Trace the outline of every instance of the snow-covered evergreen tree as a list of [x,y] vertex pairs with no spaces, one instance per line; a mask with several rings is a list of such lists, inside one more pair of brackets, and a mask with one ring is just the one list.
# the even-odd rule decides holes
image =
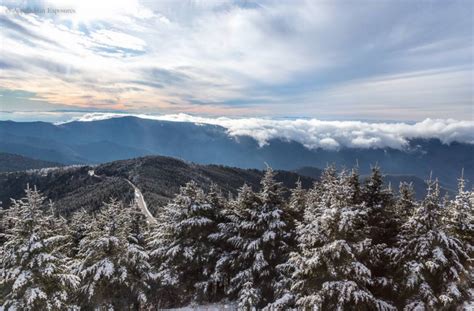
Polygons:
[[439,205],[439,182],[430,180],[426,197],[409,220],[404,224],[400,238],[397,257],[401,265],[403,278],[400,285],[400,295],[405,310],[416,310],[453,309],[459,306],[467,299],[469,287],[473,285],[466,268],[468,257],[460,240],[448,234],[444,229],[441,221],[442,211]]
[[469,248],[474,247],[474,222],[473,191],[466,191],[466,181],[462,175],[458,182],[458,191],[456,196],[453,201],[448,204],[446,213],[445,222],[450,233],[464,242],[469,244]]
[[[287,223],[286,232],[290,235],[288,240],[289,248],[289,252],[297,251],[297,242],[296,240],[297,236],[296,229],[303,219],[304,215],[304,211],[307,205],[307,191],[302,188],[301,180],[298,180],[294,189],[291,189],[291,194],[289,200],[287,218],[283,220]],[[294,305],[294,297],[291,291],[291,286],[293,282],[291,276],[294,271],[293,267],[289,265],[287,260],[285,258],[285,261],[277,265],[278,275],[273,286],[275,299],[271,304],[267,305],[266,309],[271,310],[280,310],[288,307]]]
[[28,187],[26,191],[26,196],[19,200],[14,200],[13,204],[6,213],[5,217],[9,224],[6,228],[6,241],[2,247],[1,268],[1,283],[3,299],[3,305],[4,309],[21,310],[66,310],[70,304],[71,297],[79,283],[79,278],[70,272],[66,256],[59,251],[59,247],[66,239],[65,235],[60,234],[55,226],[56,222],[50,208],[45,205],[45,199],[36,188],[32,189]]
[[154,293],[149,293],[150,289],[150,283],[154,277],[153,270],[149,255],[146,248],[149,231],[148,224],[145,216],[135,202],[124,211],[126,236],[127,248],[122,260],[123,264],[127,269],[127,277],[130,281],[126,281],[130,297],[135,297],[131,300],[134,309],[138,310],[148,304],[148,295]]
[[365,182],[362,192],[362,199],[365,204],[368,216],[368,225],[370,229],[370,236],[374,244],[386,244],[390,246],[394,244],[397,233],[397,226],[394,215],[393,200],[393,196],[391,189],[384,187],[383,176],[379,167],[378,166],[374,166],[370,177]]
[[376,206],[386,206],[390,199],[384,186],[383,176],[379,166],[374,166],[371,173],[370,177],[366,179],[362,192],[363,201],[367,204],[366,205],[371,207]]
[[368,287],[374,295],[391,301],[395,298],[393,278],[391,272],[393,268],[390,264],[390,250],[396,244],[400,223],[397,216],[393,194],[391,190],[391,185],[385,187],[383,180],[383,176],[379,167],[374,165],[370,177],[365,180],[362,190],[362,203],[367,214],[367,227],[371,241],[370,252],[363,261],[366,266],[371,270],[373,282]]
[[366,257],[370,250],[371,241],[367,237],[367,213],[363,206],[352,205],[352,188],[344,171],[338,178],[334,167],[328,167],[324,173],[321,182],[312,190],[319,195],[316,201],[310,202],[305,210],[304,220],[298,227],[298,242],[299,250],[291,255],[288,265],[293,267],[293,283],[291,290],[295,296],[297,306],[304,309],[331,310],[361,309],[390,310],[394,308],[388,303],[373,296],[368,288],[373,282],[371,271],[364,265],[361,259]]
[[[230,282],[238,271],[240,271],[240,262],[236,260],[239,256],[240,248],[242,242],[239,238],[238,226],[236,224],[240,222],[243,217],[247,214],[247,210],[252,209],[257,209],[258,199],[256,193],[246,183],[238,190],[238,195],[236,199],[231,199],[226,208],[223,212],[224,220],[218,225],[219,229],[218,233],[214,235],[214,238],[227,243],[222,247],[216,266],[216,274],[218,279],[222,280],[226,294],[232,299],[236,299],[236,295],[241,290],[234,284],[230,284]],[[257,293],[257,289],[252,290],[252,282],[246,284],[247,292]],[[253,296],[260,297],[260,294]],[[244,286],[242,282],[239,286]]]
[[85,236],[79,244],[79,250],[76,257],[77,263],[77,272],[81,279],[79,303],[83,308],[96,307],[113,308],[119,310],[126,309],[144,304],[146,300],[144,290],[147,286],[149,275],[148,255],[138,243],[137,236],[129,210],[125,209],[121,203],[111,199],[111,202],[105,204],[96,215],[93,223],[88,229]]
[[226,223],[221,224],[222,233],[228,243],[232,246],[232,250],[224,255],[219,262],[219,268],[230,267],[231,271],[230,283],[228,289],[229,294],[236,295],[239,304],[247,308],[264,306],[274,299],[275,285],[279,276],[277,266],[285,261],[289,250],[288,241],[291,237],[291,232],[287,231],[288,225],[285,221],[289,216],[281,184],[275,181],[273,169],[268,168],[261,182],[262,188],[260,192],[256,194],[246,184],[241,188],[235,201],[231,202],[232,210]]
[[88,212],[82,209],[73,214],[66,227],[67,232],[68,240],[66,247],[69,256],[73,258],[78,254],[79,248],[80,243],[85,236],[88,231],[93,223],[92,217]]
[[221,198],[214,187],[208,199],[202,189],[193,181],[182,187],[179,193],[164,209],[157,225],[152,234],[150,242],[151,254],[159,266],[159,279],[165,287],[174,287],[183,300],[191,299],[199,301],[212,299],[212,293],[217,286],[214,271],[219,253],[214,237],[218,232],[218,226],[221,216]]
[[396,217],[400,219],[401,223],[407,221],[413,214],[416,207],[415,193],[413,187],[413,183],[401,182],[399,186],[399,194],[398,199],[396,203],[395,209],[396,213]]
[[362,191],[360,183],[360,179],[359,172],[357,168],[352,168],[350,175],[346,177],[348,185],[349,185],[350,189],[350,194],[351,198],[350,200],[351,204],[358,204],[362,203]]
[[470,258],[467,262],[467,269],[470,276],[469,282],[470,282],[470,296],[469,300],[472,307],[474,304],[474,228],[474,210],[473,206],[474,202],[474,191],[466,191],[466,182],[462,173],[462,175],[458,182],[458,192],[454,200],[446,204],[447,208],[444,220],[444,224],[450,234],[460,240],[463,244],[464,249]]
[[196,287],[201,296],[202,301],[204,297],[208,301],[221,301],[226,295],[225,288],[229,279],[226,275],[221,274],[217,269],[218,261],[228,250],[228,246],[222,233],[219,227],[219,224],[223,223],[225,218],[228,213],[228,201],[231,199],[225,199],[220,189],[216,184],[212,184],[209,191],[206,196],[209,203],[213,206],[215,211],[217,212],[215,221],[217,225],[215,232],[211,233],[208,237],[212,243],[214,257],[210,263],[210,268],[206,275],[209,275],[208,279],[196,284]]
[[291,194],[289,200],[289,204],[288,209],[291,214],[292,214],[292,218],[296,221],[301,221],[304,213],[304,211],[306,204],[306,191],[303,189],[302,184],[300,180],[298,180],[294,189],[291,189]]
[[241,310],[257,310],[255,306],[259,304],[262,300],[262,294],[260,289],[256,287],[253,282],[249,281],[249,282],[244,283],[240,291],[239,290],[238,309]]
[[7,215],[8,210],[4,209],[0,204],[0,247],[3,246],[4,243],[7,239],[7,232],[6,232],[9,225],[6,215]]

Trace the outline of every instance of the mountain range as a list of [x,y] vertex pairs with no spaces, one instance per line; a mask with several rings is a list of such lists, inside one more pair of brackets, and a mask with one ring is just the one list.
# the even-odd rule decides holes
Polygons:
[[446,145],[437,139],[411,139],[404,150],[389,148],[351,148],[345,147],[337,150],[309,149],[302,144],[293,140],[272,139],[262,146],[252,137],[243,135],[239,136],[230,136],[226,128],[216,125],[143,119],[135,117],[122,117],[88,122],[71,122],[58,125],[44,122],[22,122],[0,121],[0,151],[67,165],[74,164],[95,164],[150,155],[162,155],[202,164],[217,164],[243,168],[254,168],[263,169],[266,163],[276,169],[287,170],[296,170],[306,166],[322,168],[330,164],[350,168],[358,165],[361,174],[369,174],[371,165],[379,165],[386,174],[393,175],[410,175],[425,181],[431,174],[439,179],[448,189],[455,189],[457,180],[464,168],[464,177],[470,180],[474,180],[474,144],[454,142]]
[[[217,185],[224,195],[235,194],[239,187],[246,183],[254,189],[259,189],[263,171],[254,169],[243,169],[218,165],[200,165],[168,157],[154,156],[150,156],[135,159],[116,161],[95,166],[71,166],[5,173],[0,173],[0,200],[5,208],[10,205],[10,198],[19,199],[24,195],[24,190],[27,185],[35,186],[49,199],[53,200],[58,210],[66,215],[81,208],[96,210],[106,201],[113,198],[129,202],[134,198],[134,190],[127,181],[128,179],[141,190],[151,211],[154,212],[176,194],[185,183],[194,180],[202,188],[209,189],[212,184]],[[284,171],[277,171],[276,178],[287,188],[293,188],[298,180],[302,181],[302,186],[307,189],[314,183],[315,179],[292,172]]]
[[[11,199],[20,199],[24,194],[24,190],[27,186],[36,187],[49,199],[55,202],[55,208],[64,215],[69,215],[73,212],[83,208],[94,211],[100,208],[103,203],[113,198],[127,202],[131,202],[134,197],[134,190],[128,181],[130,181],[140,189],[151,211],[156,215],[161,207],[173,197],[185,183],[193,180],[201,187],[207,190],[214,184],[221,190],[224,195],[235,195],[239,187],[246,183],[256,190],[260,190],[260,182],[264,171],[255,169],[244,169],[219,165],[203,165],[168,157],[156,156],[145,157],[116,161],[93,166],[85,165],[48,167],[40,169],[0,173],[0,201],[2,206],[8,208],[11,203]],[[289,189],[293,188],[299,179],[304,189],[308,189],[321,177],[322,170],[312,167],[304,167],[292,172],[277,169],[276,180],[282,183],[287,190],[285,196],[289,195]],[[384,175],[384,181],[386,185],[392,184],[396,194],[398,185],[401,181],[412,182],[418,200],[426,194],[426,185],[424,181],[415,176],[405,175]],[[442,194],[453,194],[443,186]],[[362,183],[369,176],[361,176]],[[0,159],[8,155],[0,153]],[[30,159],[34,164],[36,160]]]
[[40,160],[27,157],[15,154],[0,152],[0,173],[5,172],[23,171],[24,170],[37,169],[51,167],[57,167],[64,165],[59,163],[53,162]]

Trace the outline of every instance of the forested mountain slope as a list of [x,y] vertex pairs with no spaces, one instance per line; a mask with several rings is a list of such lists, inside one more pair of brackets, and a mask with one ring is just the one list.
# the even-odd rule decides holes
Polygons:
[[[401,182],[407,182],[412,184],[417,199],[422,199],[426,194],[426,190],[427,186],[426,179],[428,178],[423,179],[413,175],[384,174],[383,179],[384,183],[392,189],[394,193],[399,193],[399,186]],[[313,167],[303,167],[293,171],[300,175],[310,177],[314,179],[319,180],[323,172],[321,169]],[[447,194],[451,196],[455,193],[455,189],[454,189],[447,185],[441,183],[441,193],[443,196]],[[362,175],[360,180],[366,180],[370,175]]]
[[[203,188],[208,189],[214,182],[226,196],[229,193],[235,194],[236,190],[245,183],[256,189],[260,188],[260,180],[263,175],[263,171],[252,169],[243,169],[214,165],[201,165],[187,162],[173,158],[157,156],[149,156],[140,158],[112,162],[96,166],[82,166],[40,170],[33,172],[17,172],[0,174],[0,199],[5,207],[10,205],[10,198],[19,199],[24,193],[24,189],[27,184],[36,185],[46,196],[54,201],[58,209],[67,214],[81,208],[96,209],[100,207],[102,203],[112,197],[128,202],[133,199],[133,188],[125,181],[128,179],[140,188],[152,212],[156,212],[158,206],[163,205],[179,191],[179,187],[192,180],[200,184]],[[294,186],[298,179],[302,180],[303,187],[308,188],[313,184],[314,179],[291,172],[277,171],[276,179],[289,188]],[[92,169],[98,177],[90,175]]]
[[94,164],[149,155],[161,155],[174,157],[202,164],[219,164],[238,167],[263,169],[266,162],[275,169],[293,170],[306,166],[322,168],[333,163],[340,167],[352,167],[358,163],[361,175],[370,174],[370,166],[377,163],[386,174],[413,175],[424,180],[428,178],[431,172],[452,189],[456,188],[457,179],[463,167],[467,181],[474,180],[474,144],[454,142],[445,145],[438,139],[410,139],[403,149],[373,147],[373,148],[342,147],[334,150],[321,148],[309,149],[299,142],[286,139],[268,139],[267,144],[262,145],[252,137],[244,135],[230,136],[226,128],[217,125],[151,120],[132,117],[122,117],[88,122],[72,122],[58,125],[42,122],[22,122],[0,121],[0,150],[40,159],[68,164]]
[[0,172],[9,172],[25,170],[32,169],[36,169],[50,167],[54,167],[63,166],[62,164],[53,162],[40,160],[27,157],[15,154],[0,152]]

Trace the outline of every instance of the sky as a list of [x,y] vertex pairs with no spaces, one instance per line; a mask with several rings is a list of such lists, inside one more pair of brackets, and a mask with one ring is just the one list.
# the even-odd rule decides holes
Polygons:
[[96,112],[158,115],[184,113],[190,115],[210,117],[222,116],[233,117],[310,118],[325,120],[384,120],[421,121],[428,118],[474,121],[473,102],[474,68],[474,2],[467,0],[449,1],[409,0],[281,1],[164,1],[117,0],[113,1],[84,0],[78,1],[19,1],[1,0],[0,5],[0,119],[61,121]]

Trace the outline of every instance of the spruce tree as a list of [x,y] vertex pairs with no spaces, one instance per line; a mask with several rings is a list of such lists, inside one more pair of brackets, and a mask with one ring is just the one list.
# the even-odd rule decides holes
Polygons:
[[365,180],[362,190],[362,204],[367,214],[367,227],[371,241],[370,251],[363,261],[366,266],[371,270],[373,281],[368,287],[375,296],[391,301],[396,298],[395,288],[392,272],[393,268],[390,263],[391,251],[396,243],[400,225],[397,215],[394,197],[390,186],[385,188],[382,173],[378,166],[373,166],[371,176]]
[[303,218],[304,211],[306,203],[306,191],[302,188],[302,184],[300,180],[298,179],[296,183],[296,187],[293,189],[291,189],[291,194],[289,200],[289,204],[288,208],[289,212],[291,215],[291,220],[292,222],[301,221]]
[[239,291],[241,291],[245,283],[246,291],[250,298],[248,299],[241,299],[240,303],[244,305],[250,301],[254,302],[255,304],[259,302],[261,296],[256,288],[253,288],[253,283],[244,281],[237,284],[234,277],[241,269],[240,267],[241,263],[238,259],[240,254],[240,249],[244,240],[240,237],[238,224],[245,217],[249,217],[248,210],[257,209],[257,205],[259,201],[255,192],[246,183],[239,189],[237,199],[231,199],[223,213],[224,219],[219,225],[219,232],[213,236],[218,237],[219,241],[224,242],[222,250],[216,263],[216,274],[224,286],[225,294],[234,301],[238,295]]
[[285,261],[289,250],[288,241],[292,236],[288,229],[288,225],[285,221],[288,217],[288,210],[283,195],[283,189],[280,183],[275,181],[273,169],[268,168],[261,182],[262,188],[260,192],[256,194],[247,186],[243,186],[240,190],[237,199],[231,203],[233,211],[228,217],[228,221],[220,226],[228,242],[234,249],[220,261],[220,266],[230,266],[232,271],[228,291],[230,295],[236,295],[239,304],[247,308],[264,306],[274,300],[275,285],[279,277],[277,266]]
[[[9,224],[6,216],[8,211],[9,210],[5,209],[0,205],[0,247],[3,246],[3,245],[7,239],[7,230],[10,226],[10,224]],[[1,205],[1,200],[0,203]]]
[[368,225],[370,229],[370,235],[374,244],[385,244],[389,246],[394,244],[397,233],[397,228],[394,215],[393,204],[393,196],[390,189],[384,187],[383,176],[379,167],[378,166],[374,166],[370,177],[365,182],[362,192],[362,198],[367,210],[368,216]]
[[440,206],[438,182],[429,180],[426,197],[409,220],[404,224],[399,240],[399,251],[396,256],[401,266],[403,277],[400,286],[400,293],[401,302],[406,310],[441,309],[453,309],[460,306],[468,297],[468,290],[472,285],[472,281],[466,268],[468,257],[460,240],[450,235],[445,231],[441,220],[442,212]]
[[458,191],[456,196],[453,201],[448,204],[446,213],[445,222],[450,233],[464,242],[468,244],[467,247],[472,248],[474,245],[474,226],[473,191],[466,191],[466,182],[463,176],[458,180]]
[[[294,189],[291,189],[291,193],[288,206],[288,213],[289,217],[286,221],[288,224],[286,231],[291,235],[288,241],[289,247],[289,253],[297,251],[297,236],[296,227],[303,221],[304,211],[307,205],[307,192],[302,187],[301,181],[298,180]],[[291,276],[294,271],[293,267],[289,264],[287,258],[285,258],[283,263],[277,264],[278,276],[274,285],[274,292],[275,299],[271,304],[267,305],[266,309],[273,310],[273,309],[278,310],[284,309],[294,305],[294,297],[291,291],[292,280]]]
[[219,226],[224,220],[228,212],[227,208],[228,202],[224,197],[220,189],[216,184],[212,184],[207,195],[207,200],[213,207],[216,212],[215,222],[217,226],[213,228],[213,232],[208,235],[208,236],[213,248],[213,259],[209,263],[206,274],[209,275],[207,279],[202,282],[196,284],[196,287],[201,296],[201,300],[205,299],[210,302],[222,300],[225,296],[225,287],[228,281],[228,277],[220,273],[217,268],[218,261],[228,250],[228,246],[222,233]]
[[416,206],[415,195],[412,183],[401,182],[399,186],[399,195],[395,206],[396,216],[402,223],[406,222],[413,214]]
[[215,278],[214,271],[219,253],[215,240],[215,236],[218,232],[218,226],[221,216],[220,195],[213,189],[210,201],[203,191],[195,182],[191,181],[181,188],[179,193],[164,209],[157,225],[152,234],[149,246],[152,256],[159,266],[158,275],[163,287],[173,287],[184,301],[191,299],[195,301],[208,301],[213,299],[213,292],[218,284],[213,283],[218,280]]
[[371,207],[378,206],[384,206],[387,200],[387,196],[384,191],[384,187],[383,176],[379,167],[374,165],[371,170],[371,174],[369,178],[366,179],[364,184],[362,196],[364,201],[366,205]]
[[76,256],[79,250],[80,243],[85,236],[88,231],[93,223],[92,217],[86,210],[82,209],[73,214],[66,227],[68,239],[66,247],[68,251],[68,255],[72,258]]
[[79,244],[79,250],[76,257],[77,263],[77,272],[81,279],[79,302],[83,309],[100,307],[104,308],[127,309],[133,306],[142,305],[147,301],[143,289],[147,287],[149,265],[147,261],[148,256],[144,249],[137,244],[136,237],[129,222],[133,220],[121,203],[112,200],[103,206],[97,214],[93,223],[88,229],[85,236]]
[[395,309],[390,304],[377,298],[370,292],[368,287],[373,284],[372,274],[370,270],[360,259],[367,257],[371,243],[366,230],[367,226],[367,213],[361,205],[352,205],[351,187],[344,172],[338,177],[333,167],[329,167],[323,174],[321,182],[313,190],[320,195],[317,200],[309,203],[305,211],[304,220],[298,227],[298,252],[292,253],[288,264],[294,268],[292,289],[297,306],[304,309],[340,310],[353,309],[369,309],[388,310]]
[[149,232],[148,223],[146,217],[135,202],[123,212],[126,234],[127,249],[123,256],[123,264],[127,269],[127,277],[130,281],[126,282],[128,291],[127,296],[132,298],[129,305],[132,305],[134,310],[139,310],[148,304],[149,301],[148,296],[153,295],[150,291],[150,285],[154,276],[153,270],[149,255],[146,248]]
[[25,191],[27,196],[19,200],[14,200],[12,205],[5,215],[6,220],[9,224],[6,229],[7,240],[2,247],[1,268],[1,283],[3,299],[3,307],[8,310],[64,310],[70,306],[71,297],[79,283],[79,278],[70,272],[67,257],[59,251],[59,246],[66,240],[66,236],[60,234],[55,226],[54,216],[50,213],[51,209],[44,203],[45,199],[36,188],[32,189],[28,187]]
[[360,183],[360,179],[359,173],[357,168],[352,168],[351,172],[347,178],[347,183],[348,183],[351,190],[350,193],[350,200],[351,204],[358,204],[362,203],[362,191]]

